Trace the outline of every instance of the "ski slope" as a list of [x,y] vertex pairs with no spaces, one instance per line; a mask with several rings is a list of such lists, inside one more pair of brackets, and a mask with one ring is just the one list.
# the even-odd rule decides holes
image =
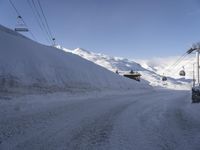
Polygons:
[[51,46],[46,46],[33,41],[7,28],[0,26],[0,88],[2,92],[12,91],[13,92],[23,92],[34,91],[38,92],[45,91],[49,92],[56,91],[61,91],[86,90],[119,89],[143,89],[150,87],[144,84],[140,84],[135,81],[121,77],[106,69],[97,65],[78,56],[71,53],[67,53]]
[[[182,78],[176,79],[173,78],[172,74],[166,74],[168,78],[169,79],[165,82],[161,81],[163,75],[162,71],[158,71],[156,70],[152,67],[150,67],[148,63],[144,63],[147,61],[139,61],[142,65],[139,64],[132,60],[126,59],[127,58],[114,57],[108,56],[103,54],[95,53],[79,48],[75,49],[76,50],[71,50],[58,46],[57,47],[59,48],[64,50],[64,51],[73,53],[93,62],[109,70],[114,72],[117,70],[122,74],[123,74],[132,70],[139,72],[142,76],[141,78],[143,79],[142,82],[148,82],[151,86],[165,88],[180,90],[186,90],[191,89],[191,82],[192,82],[191,78],[185,79]],[[161,62],[156,64],[160,65],[160,68],[165,68],[161,65],[163,61],[160,61]],[[164,62],[163,65],[165,64]]]

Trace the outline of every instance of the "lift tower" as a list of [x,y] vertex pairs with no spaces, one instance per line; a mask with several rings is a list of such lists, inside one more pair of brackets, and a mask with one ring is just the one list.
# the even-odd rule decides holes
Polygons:
[[200,86],[200,82],[199,71],[199,62],[200,64],[199,59],[200,47],[200,43],[199,43],[195,45],[193,45],[193,47],[188,50],[187,53],[189,54],[195,51],[196,51],[196,57],[197,71],[197,85]]

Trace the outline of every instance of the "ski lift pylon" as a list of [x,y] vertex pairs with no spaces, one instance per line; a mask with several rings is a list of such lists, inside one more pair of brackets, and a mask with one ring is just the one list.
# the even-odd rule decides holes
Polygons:
[[17,32],[28,32],[29,31],[25,24],[24,24],[23,20],[21,16],[18,16],[17,19],[17,24],[14,30]]

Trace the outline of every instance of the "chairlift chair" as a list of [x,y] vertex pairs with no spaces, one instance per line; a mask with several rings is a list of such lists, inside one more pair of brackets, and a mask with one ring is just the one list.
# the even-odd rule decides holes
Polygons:
[[21,16],[18,16],[17,19],[17,24],[14,30],[17,32],[28,32],[29,31],[25,24],[24,23]]

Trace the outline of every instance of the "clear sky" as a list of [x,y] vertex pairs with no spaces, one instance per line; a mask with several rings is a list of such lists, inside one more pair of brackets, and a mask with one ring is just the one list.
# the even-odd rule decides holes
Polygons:
[[[192,43],[200,41],[200,0],[40,0],[52,32],[56,39],[57,43],[67,48],[73,49],[79,47],[89,50],[114,56],[118,56],[130,58],[143,59],[148,59],[154,57],[164,57],[177,55],[181,55],[189,48]],[[36,21],[30,7],[27,2],[29,0],[12,0],[15,5],[39,42],[47,44],[44,35]],[[0,0],[0,24],[4,25],[10,28],[14,28],[16,21],[16,14],[15,12],[7,0]]]

